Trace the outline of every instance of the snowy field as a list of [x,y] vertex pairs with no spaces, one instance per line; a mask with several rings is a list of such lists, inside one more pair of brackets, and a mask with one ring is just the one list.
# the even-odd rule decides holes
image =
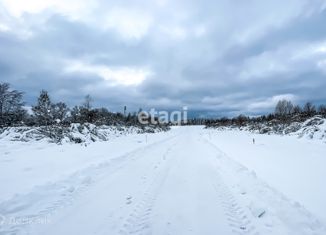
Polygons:
[[[284,137],[252,134],[248,132],[207,130],[197,126],[195,127],[177,127],[168,132],[152,134],[132,134],[114,139],[108,142],[98,142],[87,145],[68,144],[58,145],[41,142],[32,142],[28,143],[7,141],[0,141],[0,234],[65,235],[77,234],[82,235],[97,234],[101,235],[130,234],[178,235],[189,234],[254,234],[292,234],[326,234],[326,192],[324,180],[326,176],[326,144],[319,141],[299,139],[293,136]],[[254,137],[257,143],[252,143]]]

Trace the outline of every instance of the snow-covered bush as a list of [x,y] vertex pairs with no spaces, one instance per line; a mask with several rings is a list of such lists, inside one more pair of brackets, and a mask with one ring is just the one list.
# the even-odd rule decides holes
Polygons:
[[247,122],[245,126],[238,126],[234,125],[220,126],[216,125],[206,126],[208,128],[214,128],[219,130],[232,129],[238,129],[252,132],[262,134],[268,134],[291,135],[295,135],[300,138],[317,139],[322,140],[326,140],[326,119],[321,116],[317,115],[302,122],[298,121],[295,121],[284,123],[274,120],[267,122]]
[[131,134],[150,133],[154,133],[162,131],[167,131],[169,128],[165,126],[148,126],[144,127],[138,126],[109,126],[105,125],[97,126],[93,124],[86,123],[84,124],[74,123],[68,126],[54,125],[49,126],[33,127],[8,127],[0,129],[0,139],[8,140],[13,141],[24,141],[24,142],[45,140],[46,141],[57,143],[88,143],[98,141],[107,141],[113,138],[125,135]]

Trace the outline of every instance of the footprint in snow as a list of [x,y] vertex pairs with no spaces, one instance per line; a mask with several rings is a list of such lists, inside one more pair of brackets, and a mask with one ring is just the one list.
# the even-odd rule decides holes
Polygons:
[[126,204],[128,204],[128,205],[132,203],[132,197],[130,196],[129,195],[126,199]]

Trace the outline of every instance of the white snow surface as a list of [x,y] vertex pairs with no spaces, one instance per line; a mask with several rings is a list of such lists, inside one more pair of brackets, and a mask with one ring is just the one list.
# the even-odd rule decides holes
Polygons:
[[166,235],[201,234],[253,234],[278,234],[305,234],[324,235],[326,219],[326,191],[324,186],[326,158],[326,149],[324,143],[308,139],[298,139],[293,136],[262,135],[241,131],[219,131],[212,129],[204,129],[201,125],[200,126],[174,127],[171,131],[152,134],[132,134],[115,138],[110,141],[92,143],[88,145],[65,144],[61,145],[51,144],[45,141],[31,142],[18,142],[0,139],[0,234],[67,235],[76,234],[80,235],[150,234]]

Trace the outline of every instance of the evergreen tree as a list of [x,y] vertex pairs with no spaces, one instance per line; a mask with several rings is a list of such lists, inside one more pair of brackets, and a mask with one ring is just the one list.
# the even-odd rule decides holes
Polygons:
[[40,125],[49,125],[53,123],[54,119],[53,110],[53,106],[50,98],[47,91],[43,90],[42,90],[38,98],[37,105],[32,107],[32,109],[34,113],[36,119],[36,123]]

